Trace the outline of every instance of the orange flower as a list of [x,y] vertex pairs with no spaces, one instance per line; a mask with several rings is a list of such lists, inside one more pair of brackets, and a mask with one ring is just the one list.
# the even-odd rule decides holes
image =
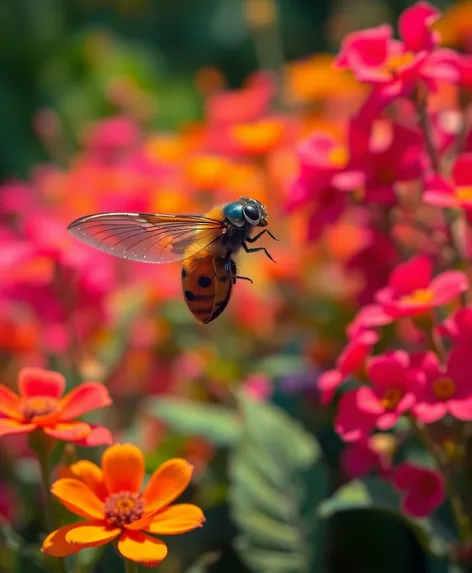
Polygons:
[[155,566],[167,556],[167,548],[164,542],[143,532],[154,534],[171,535],[184,533],[201,526],[204,521],[203,511],[195,505],[186,503],[170,505],[187,487],[191,479],[193,468],[186,460],[176,458],[163,463],[153,474],[144,490],[140,493],[144,476],[144,460],[142,452],[132,444],[117,444],[108,448],[103,454],[101,468],[86,460],[80,461],[66,469],[62,475],[69,475],[53,483],[51,491],[65,507],[87,520],[62,527],[49,535],[43,543],[42,551],[50,556],[65,557],[88,547],[96,547],[117,539],[117,548],[123,557],[149,567]]
[[65,379],[61,374],[37,368],[23,368],[19,374],[19,395],[0,383],[0,437],[10,434],[30,433],[39,428],[50,437],[76,443],[82,445],[93,446],[111,443],[111,435],[108,429],[98,426],[93,427],[87,423],[74,420],[85,413],[112,404],[107,390],[104,385],[94,382],[87,382],[79,385],[70,392],[61,398],[65,387]]

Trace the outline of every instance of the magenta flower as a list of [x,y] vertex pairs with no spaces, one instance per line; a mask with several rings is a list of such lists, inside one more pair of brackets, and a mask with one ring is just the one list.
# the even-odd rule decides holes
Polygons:
[[441,336],[447,336],[457,344],[465,344],[472,345],[472,307],[466,307],[457,310],[453,315],[449,317],[438,327],[438,331]]
[[440,38],[438,32],[431,30],[431,26],[439,19],[441,12],[431,5],[426,2],[418,2],[403,11],[399,18],[398,25],[399,34],[403,41],[406,50],[413,52],[421,52],[423,51],[430,52],[439,45]]
[[451,49],[435,49],[439,42],[438,34],[431,30],[431,26],[441,13],[425,2],[419,2],[403,12],[399,20],[400,41],[393,38],[393,30],[388,24],[351,33],[344,39],[336,63],[340,68],[349,69],[359,81],[371,84],[374,88],[370,104],[379,109],[386,106],[395,98],[411,94],[419,80],[425,82],[430,90],[437,90],[437,80],[458,81],[460,76],[458,69],[457,56]]
[[365,439],[371,434],[375,427],[378,415],[360,408],[359,401],[359,389],[347,392],[340,397],[334,426],[341,439],[346,442],[355,442],[359,440]]
[[414,415],[423,423],[431,423],[441,419],[447,414],[464,421],[472,420],[472,389],[470,383],[472,372],[468,355],[468,348],[464,346],[455,346],[449,356],[446,367],[441,364],[435,353],[427,352],[418,358],[417,362],[425,375],[418,384],[416,391],[416,402],[413,408]]
[[348,159],[348,152],[345,146],[329,133],[316,132],[298,147],[299,174],[290,187],[289,194],[285,204],[286,211],[290,212],[296,209],[303,208],[309,213],[309,239],[314,240],[320,235],[325,226],[336,221],[341,215],[347,205],[347,194],[334,188],[332,182],[335,175],[340,173],[347,163]]
[[425,180],[425,190],[423,197],[425,202],[438,207],[454,207],[468,209],[472,209],[472,153],[464,153],[457,158],[453,166],[450,179],[436,173]]
[[387,434],[376,434],[366,439],[362,439],[356,442],[349,443],[342,452],[341,463],[344,474],[351,479],[359,478],[376,471],[385,476],[391,467],[394,439]]
[[341,190],[362,190],[363,199],[367,202],[373,202],[392,205],[396,202],[395,187],[396,183],[412,181],[421,177],[426,165],[426,159],[423,148],[423,139],[419,130],[403,126],[384,119],[378,120],[369,125],[361,118],[352,119],[349,126],[349,146],[350,158],[345,170],[333,177],[333,185]]
[[372,304],[362,307],[353,320],[347,327],[347,333],[350,338],[357,336],[360,332],[392,323],[394,319],[388,314],[385,311],[380,305]]
[[398,318],[404,316],[412,316],[423,313],[433,308],[445,305],[453,300],[468,289],[468,283],[467,276],[462,271],[446,271],[432,278],[433,271],[431,261],[426,255],[419,255],[397,266],[390,275],[388,286],[377,292],[375,299],[378,305],[389,315],[393,318]]
[[397,468],[394,475],[394,484],[397,489],[406,493],[402,503],[402,510],[406,513],[417,518],[423,518],[428,516],[437,508],[442,504],[445,498],[445,492],[444,481],[441,475],[430,469],[418,467],[410,463],[404,463]]
[[388,84],[395,81],[406,82],[414,81],[418,75],[420,69],[427,56],[426,51],[416,54],[409,52],[401,41],[393,39],[393,31],[390,25],[384,24],[374,28],[366,29],[348,34],[341,45],[341,49],[336,61],[338,67],[351,70],[355,77],[362,82],[374,84]]
[[384,430],[391,428],[397,421],[401,415],[407,412],[415,402],[414,390],[420,376],[418,371],[409,369],[410,363],[409,355],[403,351],[395,351],[390,353],[371,358],[368,362],[367,373],[372,385],[363,387],[358,390],[358,405],[365,412],[376,416],[376,425],[379,429]]
[[363,331],[351,340],[340,355],[337,360],[335,369],[324,372],[318,380],[318,387],[321,393],[321,402],[325,404],[330,402],[334,396],[336,390],[346,377],[357,373],[363,369],[367,357],[378,340],[378,335],[372,331]]

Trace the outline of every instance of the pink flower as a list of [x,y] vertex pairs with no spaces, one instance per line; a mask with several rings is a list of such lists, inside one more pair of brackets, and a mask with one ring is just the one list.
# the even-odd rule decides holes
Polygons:
[[344,39],[336,63],[340,68],[349,69],[359,81],[371,84],[374,88],[370,103],[379,110],[387,105],[395,98],[410,95],[419,80],[425,82],[430,90],[437,90],[437,80],[444,80],[454,82],[459,79],[457,56],[452,50],[442,49],[435,49],[439,41],[437,33],[431,30],[431,26],[440,14],[436,9],[423,1],[408,8],[401,16],[399,22],[399,30],[400,40],[393,39],[393,30],[388,24],[351,33]]
[[394,475],[394,484],[397,489],[406,493],[402,503],[402,510],[406,513],[417,518],[423,518],[428,516],[437,508],[442,504],[445,498],[445,492],[444,481],[441,475],[434,471],[426,468],[422,468],[409,463],[404,463],[397,468]]
[[359,389],[347,392],[341,396],[338,406],[336,418],[334,426],[341,439],[346,442],[355,442],[359,440],[366,439],[374,429],[377,421],[377,414],[361,409],[359,402]]
[[416,403],[413,408],[414,415],[422,422],[428,424],[441,419],[448,413],[452,416],[464,421],[472,420],[472,389],[470,383],[472,371],[468,354],[468,348],[464,346],[455,346],[450,354],[446,366],[441,364],[435,353],[427,352],[416,360],[421,370],[425,376],[420,380],[416,389]]
[[256,400],[261,401],[267,401],[270,397],[273,390],[272,386],[271,381],[266,375],[262,374],[253,374],[248,377],[244,380],[242,387],[244,391]]
[[354,32],[346,36],[342,44],[340,52],[335,63],[341,68],[350,69],[359,81],[374,84],[388,84],[395,81],[408,82],[414,82],[421,66],[428,54],[424,52],[417,54],[409,52],[405,45],[400,41],[393,39],[393,31],[390,25],[384,24],[377,27]]
[[333,177],[341,172],[348,162],[348,149],[330,133],[316,132],[298,147],[299,173],[289,189],[289,195],[284,206],[289,213],[300,208],[305,208],[309,217],[309,239],[314,240],[320,235],[326,225],[333,223],[340,217],[347,205],[347,193],[333,188]]
[[114,162],[121,159],[124,152],[129,151],[138,144],[140,136],[139,128],[130,117],[122,116],[118,116],[102,120],[88,127],[85,139],[88,154],[95,160],[106,163]]
[[419,255],[397,266],[391,274],[389,278],[388,286],[378,292],[375,297],[377,303],[385,313],[393,318],[417,315],[436,307],[442,306],[452,301],[468,288],[467,276],[462,271],[446,271],[432,278],[433,269],[431,261],[427,256]]
[[379,429],[384,430],[391,428],[397,421],[401,415],[407,412],[414,404],[415,400],[414,389],[419,376],[418,372],[409,369],[410,362],[408,354],[403,351],[395,351],[390,353],[374,357],[368,360],[367,373],[372,386],[365,386],[359,389],[357,402],[360,409],[369,414],[376,416],[376,425]]
[[341,464],[344,472],[347,477],[353,479],[365,476],[375,471],[385,476],[388,474],[392,464],[392,456],[396,445],[395,438],[388,434],[375,434],[367,438],[355,442],[347,444],[342,453]]
[[325,404],[331,401],[337,388],[348,376],[358,373],[364,366],[367,357],[378,340],[378,335],[372,331],[363,331],[351,340],[337,359],[336,365],[336,369],[327,371],[322,374],[318,380],[318,387],[321,392],[321,401]]
[[467,344],[472,345],[472,307],[466,307],[458,310],[451,316],[446,319],[438,328],[438,331],[441,336],[447,336],[453,340],[457,344]]
[[440,38],[438,32],[431,30],[431,26],[438,20],[441,14],[439,10],[426,2],[418,2],[403,11],[399,18],[398,25],[399,33],[404,43],[406,50],[413,52],[418,52],[425,51],[430,52],[439,45]]
[[393,320],[392,316],[386,313],[384,309],[380,305],[373,304],[362,307],[352,322],[348,325],[347,330],[348,336],[351,338],[356,336],[359,332],[386,325],[391,323]]
[[468,209],[472,209],[472,153],[464,153],[457,158],[453,166],[450,179],[438,174],[434,174],[425,180],[425,190],[423,197],[425,202],[438,207],[452,207]]
[[349,149],[350,157],[348,163],[343,171],[333,177],[333,185],[341,190],[361,190],[364,201],[392,205],[396,202],[395,185],[400,182],[412,181],[421,177],[426,164],[421,133],[416,129],[402,126],[385,119],[378,120],[368,125],[362,117],[351,120],[349,127]]

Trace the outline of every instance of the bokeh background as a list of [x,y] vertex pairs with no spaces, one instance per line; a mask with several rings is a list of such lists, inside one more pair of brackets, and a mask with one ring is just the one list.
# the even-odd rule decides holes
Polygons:
[[[234,392],[241,388],[261,401],[271,401],[298,420],[320,444],[329,481],[326,495],[349,478],[343,464],[343,447],[332,427],[334,409],[320,405],[315,384],[320,372],[332,366],[345,342],[344,329],[360,306],[384,282],[396,258],[368,259],[372,238],[357,220],[345,218],[323,230],[311,221],[309,212],[288,209],[290,181],[296,171],[295,146],[312,130],[320,127],[335,133],[366,94],[351,78],[331,69],[331,59],[347,32],[396,20],[408,1],[334,0],[2,0],[0,6],[0,377],[14,389],[20,367],[34,364],[64,372],[71,387],[81,380],[100,380],[108,385],[115,404],[92,419],[110,427],[119,441],[132,441],[144,449],[149,473],[168,456],[185,456],[196,465],[195,481],[187,497],[204,508],[208,520],[203,530],[171,540],[169,557],[159,566],[163,573],[189,572],[193,562],[203,556],[213,563],[197,570],[228,573],[252,571],[233,543],[238,531],[234,518],[230,462],[238,428],[234,413]],[[264,243],[277,261],[276,265],[258,254],[241,256],[241,273],[254,278],[254,285],[238,284],[228,310],[210,326],[200,327],[189,313],[180,293],[180,264],[150,267],[113,259],[79,244],[64,231],[74,218],[99,211],[205,212],[216,202],[228,202],[242,195],[254,196],[268,204],[270,230],[282,241]],[[443,564],[430,561],[408,529],[387,515],[348,512],[327,521],[313,541],[320,556],[312,571],[367,573],[442,571]],[[34,545],[42,534],[37,469],[23,439],[5,438],[0,444],[1,573],[44,571]],[[449,44],[465,50],[471,47],[471,22],[448,1],[434,3],[450,14],[445,31]],[[121,565],[111,547],[87,553],[82,562],[83,571],[119,572]],[[99,450],[57,451],[58,463],[80,456],[99,460]]]

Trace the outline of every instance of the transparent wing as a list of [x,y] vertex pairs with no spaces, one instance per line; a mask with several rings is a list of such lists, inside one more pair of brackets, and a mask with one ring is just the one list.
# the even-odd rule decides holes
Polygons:
[[181,260],[194,255],[199,251],[216,242],[225,233],[226,227],[223,222],[201,216],[128,213],[104,213],[84,217],[76,220],[69,225],[68,229],[76,238],[93,247],[121,258],[150,263],[165,263]]

